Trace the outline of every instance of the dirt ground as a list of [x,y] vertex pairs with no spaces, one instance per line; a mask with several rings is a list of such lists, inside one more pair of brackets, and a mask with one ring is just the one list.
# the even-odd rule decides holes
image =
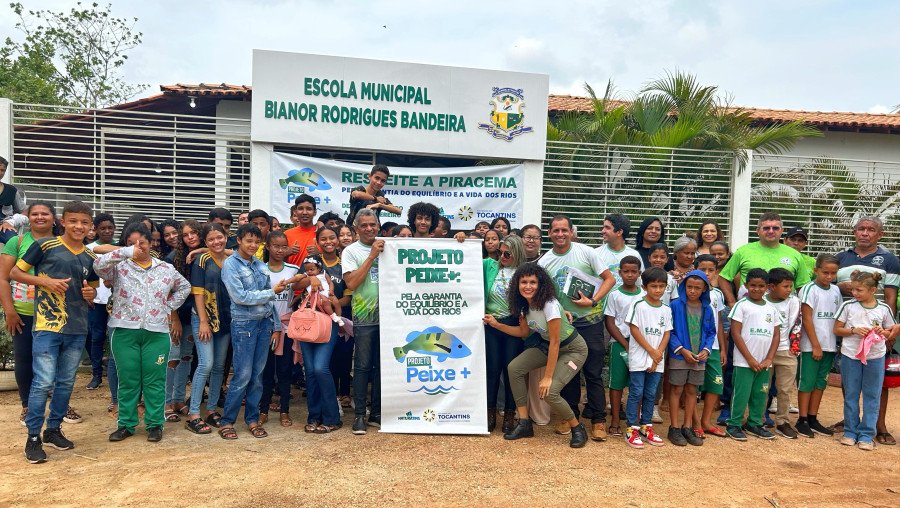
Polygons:
[[[143,429],[121,444],[106,440],[116,423],[106,414],[107,386],[91,393],[83,388],[89,378],[79,375],[72,404],[84,417],[84,423],[64,426],[64,431],[77,445],[73,451],[60,451],[47,447],[49,462],[30,466],[22,457],[26,432],[18,422],[19,406],[16,392],[0,393],[0,506],[183,506],[193,503],[224,506],[461,506],[564,506],[593,501],[608,506],[900,506],[900,447],[879,445],[874,452],[864,452],[828,438],[738,442],[709,436],[701,448],[667,446],[634,451],[619,437],[574,451],[568,447],[568,438],[555,435],[550,427],[538,427],[535,438],[506,443],[498,430],[489,437],[394,435],[371,432],[362,437],[350,433],[351,415],[344,416],[345,428],[328,435],[303,434],[305,402],[296,391],[292,414],[295,426],[283,429],[275,422],[268,423],[269,439],[255,439],[241,427],[238,441],[226,442],[215,435],[195,436],[178,423],[168,423],[162,443],[148,443]],[[839,420],[839,389],[827,390],[820,417],[825,423]],[[900,395],[897,391],[887,426],[900,436]],[[668,424],[656,426],[665,432]]]

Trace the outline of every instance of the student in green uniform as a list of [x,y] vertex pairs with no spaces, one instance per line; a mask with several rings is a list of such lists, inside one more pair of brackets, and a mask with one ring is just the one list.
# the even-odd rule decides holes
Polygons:
[[146,408],[144,423],[148,433],[148,441],[157,442],[161,440],[164,422],[166,364],[170,343],[170,320],[190,292],[190,284],[171,265],[150,256],[151,232],[140,222],[126,227],[123,236],[126,246],[101,256],[95,260],[94,267],[99,276],[112,283],[112,308],[109,321],[111,349],[116,359],[119,377],[119,398],[118,429],[108,436],[110,441],[121,441],[133,435],[138,422],[138,404],[142,397]]
[[58,449],[66,450],[74,448],[74,443],[63,435],[60,426],[66,413],[88,331],[88,316],[89,304],[97,294],[95,288],[98,278],[93,268],[94,253],[84,247],[83,240],[92,225],[92,209],[84,202],[72,201],[64,207],[62,219],[65,232],[62,236],[43,238],[34,242],[11,270],[10,277],[17,282],[35,286],[35,318],[33,340],[34,376],[30,392],[26,422],[28,429],[25,456],[29,463],[42,463],[47,457],[43,449],[40,431],[44,424],[48,393],[53,390],[47,427],[43,435],[43,441]]

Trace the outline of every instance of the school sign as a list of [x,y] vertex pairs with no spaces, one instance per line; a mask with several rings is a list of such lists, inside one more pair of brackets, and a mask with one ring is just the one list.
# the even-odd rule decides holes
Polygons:
[[543,160],[545,152],[549,79],[547,75],[440,66],[258,50],[253,51],[253,91],[251,139],[257,142],[418,154],[431,154],[462,157]]

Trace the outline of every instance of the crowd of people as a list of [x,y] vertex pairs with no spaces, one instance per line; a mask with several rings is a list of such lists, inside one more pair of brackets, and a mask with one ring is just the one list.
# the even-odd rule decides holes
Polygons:
[[[896,442],[885,426],[889,388],[897,377],[884,374],[900,326],[894,323],[900,262],[878,243],[884,228],[877,217],[860,217],[853,231],[855,246],[841,253],[803,254],[809,235],[800,227],[784,232],[781,218],[771,211],[758,218],[758,240],[732,251],[715,219],[704,221],[697,231],[683,232],[669,245],[663,220],[651,216],[640,222],[632,248],[630,219],[615,212],[604,217],[603,244],[596,248],[577,241],[577,227],[568,216],[556,215],[543,227],[532,224],[516,229],[502,216],[453,235],[459,242],[472,237],[483,240],[488,433],[500,424],[505,440],[534,437],[534,424],[550,424],[576,448],[618,437],[634,449],[665,444],[701,446],[708,436],[772,439],[840,435],[840,443],[866,450]],[[205,223],[133,215],[123,224],[79,201],[67,203],[59,219],[51,203],[36,201],[5,219],[6,242],[0,257],[0,299],[15,348],[15,367],[22,407],[21,420],[29,431],[24,454],[31,464],[47,460],[44,444],[66,451],[75,447],[60,428],[82,419],[68,404],[85,347],[93,370],[87,389],[98,390],[106,379],[110,394],[109,412],[118,422],[108,440],[121,441],[134,435],[142,418],[149,442],[162,440],[164,424],[183,420],[188,431],[235,440],[240,410],[250,436],[266,438],[270,410],[279,412],[278,425],[291,428],[292,384],[304,387],[307,409],[304,432],[324,434],[341,429],[344,410],[353,412],[351,432],[360,436],[381,423],[379,356],[378,261],[386,237],[450,237],[451,225],[434,204],[419,202],[402,211],[383,193],[390,169],[376,164],[366,183],[351,191],[348,221],[333,213],[317,215],[316,200],[305,193],[296,198],[286,230],[263,209],[238,213],[236,229],[230,210],[212,209]],[[329,341],[317,343],[291,340],[285,322],[309,294],[315,294],[334,324]],[[842,378],[843,421],[828,427],[817,416],[837,357]],[[573,274],[595,281],[591,295],[570,284]],[[670,424],[664,436],[653,427],[663,422],[660,412],[668,412]],[[407,219],[405,223],[381,222],[382,211]],[[545,235],[553,247],[541,252]]]

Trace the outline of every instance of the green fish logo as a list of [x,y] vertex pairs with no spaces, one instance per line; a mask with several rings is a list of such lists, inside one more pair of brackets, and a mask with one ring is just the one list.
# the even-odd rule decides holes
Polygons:
[[409,352],[414,352],[420,354],[435,356],[440,363],[449,358],[463,358],[471,355],[471,351],[460,339],[438,327],[429,327],[422,331],[414,331],[407,335],[407,344],[401,347],[393,347],[394,357],[401,363]]
[[306,187],[311,191],[316,190],[327,190],[331,189],[331,185],[319,174],[310,168],[306,167],[299,170],[289,170],[287,179],[279,179],[279,184],[282,189],[286,189],[289,184]]

